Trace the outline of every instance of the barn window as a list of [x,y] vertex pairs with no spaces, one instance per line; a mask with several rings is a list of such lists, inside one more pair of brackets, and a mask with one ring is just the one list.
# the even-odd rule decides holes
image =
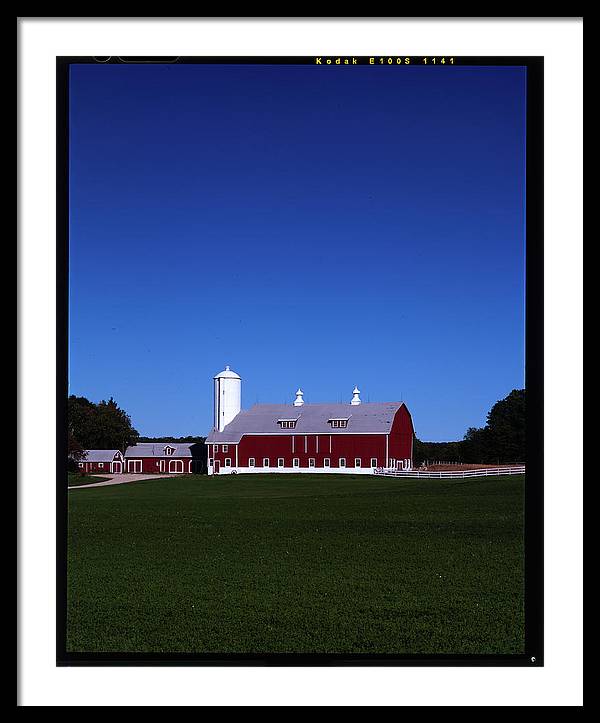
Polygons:
[[270,462],[269,458],[263,458],[263,467],[268,467],[270,466]]
[[371,458],[370,463],[371,468],[376,468],[377,466],[377,459],[375,458]]
[[82,468],[84,467],[84,464],[83,463],[79,463],[79,467]]
[[227,467],[231,467],[231,458],[226,458],[225,461],[225,466]]
[[213,445],[213,452],[216,453],[218,452],[218,445],[214,444],[216,445]]
[[255,467],[255,458],[249,458],[248,465],[250,467]]
[[164,451],[165,455],[170,456],[174,454],[175,448],[170,446],[166,446],[164,449]]
[[309,467],[315,467],[315,459],[313,458],[309,458]]
[[104,467],[104,463],[100,463],[98,464],[99,468],[103,468]]
[[361,458],[355,458],[355,465],[353,465],[357,468],[361,467]]
[[294,429],[296,426],[296,421],[298,420],[292,419],[281,419],[277,421],[281,429]]
[[284,458],[278,458],[278,466],[279,468],[283,468],[284,466]]
[[293,467],[297,468],[300,466],[299,463],[299,458],[293,458],[293,463],[292,461]]
[[228,451],[228,445],[222,445],[222,451],[225,453],[229,452]]
[[348,420],[346,419],[332,419],[328,420],[332,428],[346,428]]
[[344,458],[339,458],[339,467],[346,467],[346,459]]
[[323,466],[327,468],[330,467],[330,459],[328,458],[324,458],[323,462]]
[[209,466],[211,466],[212,467],[214,463],[214,459],[213,458],[209,458],[209,463],[208,461]]

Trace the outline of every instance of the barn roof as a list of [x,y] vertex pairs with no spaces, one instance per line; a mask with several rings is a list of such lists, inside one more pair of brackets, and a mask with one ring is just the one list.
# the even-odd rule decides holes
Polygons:
[[117,455],[121,455],[121,451],[117,449],[107,450],[99,449],[101,450],[84,450],[85,454],[82,461],[89,462],[112,462]]
[[[220,432],[213,429],[206,439],[206,443],[238,443],[243,435],[264,434],[278,435],[303,434],[350,434],[365,433],[382,434],[389,433],[396,412],[405,403],[401,402],[381,402],[356,405],[344,403],[305,404],[299,407],[283,404],[257,404],[247,410],[243,410]],[[329,423],[330,419],[348,419],[347,427],[333,429]],[[282,429],[279,420],[297,418],[295,429]]]
[[198,443],[158,442],[156,443],[139,443],[127,448],[125,454],[125,458],[138,457],[162,457],[166,456],[164,451],[166,447],[174,448],[175,452],[169,457],[192,457],[191,447]]

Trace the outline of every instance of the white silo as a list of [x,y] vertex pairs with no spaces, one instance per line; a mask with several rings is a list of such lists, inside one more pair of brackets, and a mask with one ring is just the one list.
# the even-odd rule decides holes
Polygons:
[[241,411],[241,377],[227,367],[221,372],[214,377],[214,428],[219,431],[223,431],[224,427],[231,422],[236,415]]

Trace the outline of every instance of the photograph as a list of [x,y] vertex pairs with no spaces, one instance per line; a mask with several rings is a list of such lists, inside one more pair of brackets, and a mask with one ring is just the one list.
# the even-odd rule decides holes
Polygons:
[[57,57],[57,665],[191,664],[254,665],[543,665],[543,148],[543,57],[404,56]]

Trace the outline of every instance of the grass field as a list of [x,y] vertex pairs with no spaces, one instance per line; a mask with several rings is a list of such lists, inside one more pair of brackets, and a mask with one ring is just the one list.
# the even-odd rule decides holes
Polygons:
[[77,472],[68,472],[68,487],[77,486],[81,486],[93,483],[101,482],[109,478],[105,477],[97,476],[82,475]]
[[284,475],[190,476],[69,492],[68,651],[169,652],[220,652],[519,653],[524,647],[523,585],[523,477],[496,477],[459,480],[414,480],[379,477],[288,474]]

